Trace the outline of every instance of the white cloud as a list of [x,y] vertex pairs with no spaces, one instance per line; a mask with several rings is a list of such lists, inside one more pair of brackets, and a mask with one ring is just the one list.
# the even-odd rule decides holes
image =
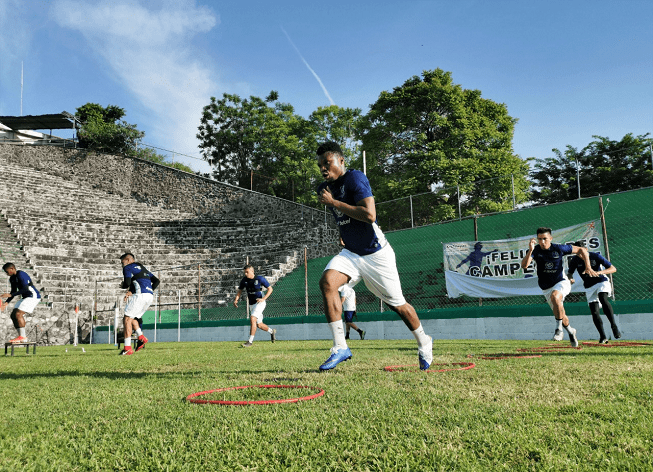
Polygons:
[[[148,133],[146,142],[164,147],[172,146],[176,152],[196,154],[198,141],[195,137],[203,106],[209,103],[210,96],[216,95],[219,87],[214,73],[192,48],[191,40],[193,36],[208,32],[219,23],[219,18],[209,8],[196,5],[194,0],[163,1],[159,9],[148,8],[149,4],[126,0],[89,2],[85,0],[57,0],[52,4],[51,15],[60,26],[78,31],[84,36],[94,53],[105,59],[122,84],[133,93],[142,104],[153,112],[150,127],[155,130],[153,136]],[[190,165],[200,171],[197,160]]]

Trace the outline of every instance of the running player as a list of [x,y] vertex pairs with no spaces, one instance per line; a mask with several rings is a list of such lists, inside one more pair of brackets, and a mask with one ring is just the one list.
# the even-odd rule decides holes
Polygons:
[[584,287],[586,290],[586,297],[594,323],[600,335],[599,343],[604,344],[608,343],[600,316],[600,308],[602,307],[604,313],[610,322],[612,331],[615,339],[619,339],[621,335],[614,317],[614,312],[608,298],[612,292],[612,287],[610,281],[605,275],[614,273],[618,269],[599,253],[593,252],[589,252],[589,258],[591,267],[599,277],[591,277],[585,273],[585,263],[580,257],[575,256],[569,261],[568,274],[571,284],[574,284],[573,273],[577,270],[584,283]]
[[326,142],[317,149],[318,166],[325,181],[318,188],[319,202],[329,207],[336,221],[344,247],[339,254],[333,257],[326,267],[320,281],[326,316],[334,341],[330,357],[320,366],[320,370],[330,370],[353,356],[347,345],[341,316],[342,308],[338,288],[347,283],[354,286],[362,279],[369,290],[384,301],[405,323],[417,340],[420,368],[427,371],[432,361],[432,338],[426,335],[415,310],[404,298],[396,265],[395,254],[376,222],[376,212],[373,194],[367,178],[362,172],[345,168],[343,151],[336,142]]
[[133,254],[129,253],[125,253],[119,258],[123,267],[123,273],[124,279],[120,287],[128,290],[123,298],[126,303],[124,314],[124,332],[125,348],[121,351],[121,355],[133,355],[134,351],[131,346],[131,341],[132,331],[134,330],[138,336],[136,351],[143,349],[148,340],[144,335],[141,329],[138,319],[142,317],[153,301],[153,294],[160,282],[158,278],[151,273],[141,264],[136,262]]
[[[273,329],[263,323],[263,312],[267,304],[266,301],[274,290],[264,276],[256,275],[254,268],[250,263],[243,268],[244,276],[239,285],[238,290],[233,303],[236,308],[238,306],[238,302],[244,289],[246,290],[249,303],[250,327],[250,333],[248,341],[241,346],[244,347],[252,347],[257,327],[269,333],[271,337],[271,342],[276,342],[276,329]],[[263,289],[267,290],[263,296]]]
[[343,309],[344,317],[346,328],[345,339],[349,339],[350,335],[350,329],[352,328],[359,333],[360,339],[363,340],[365,336],[365,331],[358,328],[356,324],[353,323],[353,319],[356,314],[356,294],[353,288],[350,285],[346,284],[339,288],[339,292]]
[[5,293],[0,296],[2,298],[6,298],[5,302],[0,302],[0,311],[4,311],[9,302],[16,296],[21,295],[21,299],[15,305],[10,317],[15,328],[18,332],[18,336],[8,342],[16,344],[27,343],[26,326],[24,314],[32,314],[34,309],[41,300],[41,296],[39,292],[33,284],[29,275],[23,271],[17,269],[13,263],[7,263],[3,265],[3,269],[9,277],[10,285],[10,293]]
[[532,238],[529,243],[529,248],[521,263],[521,267],[525,269],[530,265],[531,261],[535,261],[538,279],[538,284],[552,310],[557,323],[553,340],[561,341],[564,335],[562,330],[563,326],[569,335],[571,346],[578,347],[578,340],[576,334],[576,329],[570,326],[563,304],[565,297],[571,292],[571,284],[564,272],[564,256],[570,254],[578,254],[586,263],[586,272],[591,276],[596,276],[589,263],[588,252],[585,248],[573,245],[552,243],[551,228],[541,227],[537,229],[537,238]]

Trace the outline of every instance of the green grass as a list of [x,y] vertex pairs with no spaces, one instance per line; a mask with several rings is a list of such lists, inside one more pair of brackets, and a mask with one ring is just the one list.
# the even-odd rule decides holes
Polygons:
[[[541,358],[481,360],[479,354],[516,352],[517,348],[547,345],[543,341],[435,341],[434,350],[436,363],[475,362],[475,369],[454,372],[384,371],[384,366],[417,364],[415,341],[354,341],[350,343],[355,358],[330,372],[319,373],[316,368],[328,357],[329,341],[257,343],[250,349],[238,349],[239,343],[151,343],[135,356],[122,356],[110,345],[84,346],[86,353],[70,346],[38,347],[35,357],[18,348],[16,356],[0,358],[0,470],[68,471],[85,470],[293,471],[578,470],[653,470],[653,346],[590,348],[544,353]],[[191,393],[226,387],[265,384],[307,385],[315,390],[247,389],[214,394],[205,399],[254,400],[302,396],[324,389],[326,394],[313,400],[287,404],[235,406],[189,404],[185,399]]]

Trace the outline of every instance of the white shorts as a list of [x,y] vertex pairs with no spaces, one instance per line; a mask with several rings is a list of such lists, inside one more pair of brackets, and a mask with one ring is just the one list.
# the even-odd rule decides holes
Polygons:
[[153,300],[153,294],[147,293],[140,293],[138,294],[134,294],[130,296],[125,307],[124,316],[132,318],[142,318],[143,314],[147,311]]
[[556,285],[546,290],[543,290],[543,294],[545,297],[549,305],[553,310],[553,305],[551,297],[552,292],[556,290],[560,292],[562,295],[563,302],[567,295],[571,292],[571,284],[568,279],[564,279],[556,284]]
[[586,296],[588,304],[595,302],[600,302],[598,297],[599,293],[604,292],[608,294],[609,297],[612,293],[612,287],[609,281],[603,281],[592,286],[586,289]]
[[395,253],[390,244],[386,244],[382,249],[370,255],[360,256],[344,248],[338,255],[333,257],[324,270],[335,270],[348,276],[352,279],[348,283],[352,288],[362,279],[369,290],[391,307],[396,307],[404,305],[406,301],[402,293],[401,285],[397,269]]
[[249,309],[250,317],[256,317],[259,323],[262,322],[263,318],[263,312],[266,307],[267,303],[268,302],[264,301],[258,303],[250,304]]
[[32,314],[35,308],[42,299],[33,296],[31,297],[21,299],[14,305],[14,309],[17,309],[26,313]]

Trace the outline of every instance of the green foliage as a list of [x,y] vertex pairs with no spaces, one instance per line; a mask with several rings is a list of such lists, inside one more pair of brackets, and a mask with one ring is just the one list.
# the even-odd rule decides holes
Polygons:
[[[81,347],[63,346],[39,347],[34,357],[17,348],[16,356],[0,358],[2,429],[0,436],[0,466],[1,470],[50,471],[145,471],[158,470],[337,471],[626,470],[652,470],[650,427],[653,407],[653,357],[650,346],[602,348],[598,347],[543,353],[541,358],[484,360],[482,354],[517,353],[516,349],[543,346],[543,341],[434,340],[435,363],[475,362],[475,369],[443,372],[384,371],[383,366],[417,364],[415,340],[351,341],[353,359],[324,374],[316,370],[329,354],[330,341],[279,341],[274,344],[257,341],[250,350],[238,349],[238,343],[149,343],[144,351],[125,357],[108,344]],[[184,400],[189,394],[225,387],[266,384],[311,386],[325,390],[325,396],[293,404],[254,405],[246,407],[190,404]],[[228,400],[279,398],[282,390],[242,389],[225,395]],[[288,389],[288,397],[311,394],[317,390]]]
[[181,163],[177,162],[171,163],[166,161],[166,156],[162,155],[158,153],[153,149],[148,147],[141,147],[136,149],[132,156],[159,164],[168,167],[180,170],[191,173],[195,172],[189,167]]
[[[315,188],[321,179],[316,164],[315,151],[319,143],[327,139],[337,139],[344,143],[353,142],[355,121],[361,111],[340,108],[335,106],[318,109],[307,119],[295,114],[292,105],[278,101],[278,93],[273,91],[264,99],[253,96],[243,99],[237,95],[224,94],[222,99],[211,98],[211,103],[204,108],[198,135],[203,156],[214,168],[213,175],[215,179],[306,204],[316,204]],[[354,157],[355,147],[350,147],[348,153],[350,160]]]
[[82,121],[82,126],[78,133],[79,145],[80,147],[101,152],[133,155],[145,134],[138,130],[136,125],[130,124],[124,121],[119,121],[125,114],[125,110],[114,105],[110,105],[105,108],[95,103],[88,103],[76,109],[76,116]]
[[[441,187],[442,204],[450,207],[446,209],[432,208],[432,213],[446,215],[457,214],[458,198],[457,185],[464,196],[461,204],[464,215],[512,209],[512,182],[509,175],[514,175],[516,203],[528,200],[527,163],[512,152],[512,138],[516,120],[509,116],[505,105],[482,98],[480,90],[468,90],[453,82],[450,72],[437,69],[411,78],[391,92],[383,91],[359,125],[359,131],[363,149],[367,150],[368,175],[379,200],[387,200],[430,191]],[[488,180],[495,177],[508,175],[508,179]]]
[[578,198],[578,174],[580,178],[580,192],[582,198],[604,194],[653,186],[653,168],[651,164],[653,157],[650,150],[651,140],[648,133],[636,137],[629,133],[617,142],[606,137],[592,136],[596,139],[580,150],[568,145],[563,153],[558,149],[553,149],[554,157],[538,160],[531,176],[537,188],[533,191],[534,200],[539,203],[555,203]]

